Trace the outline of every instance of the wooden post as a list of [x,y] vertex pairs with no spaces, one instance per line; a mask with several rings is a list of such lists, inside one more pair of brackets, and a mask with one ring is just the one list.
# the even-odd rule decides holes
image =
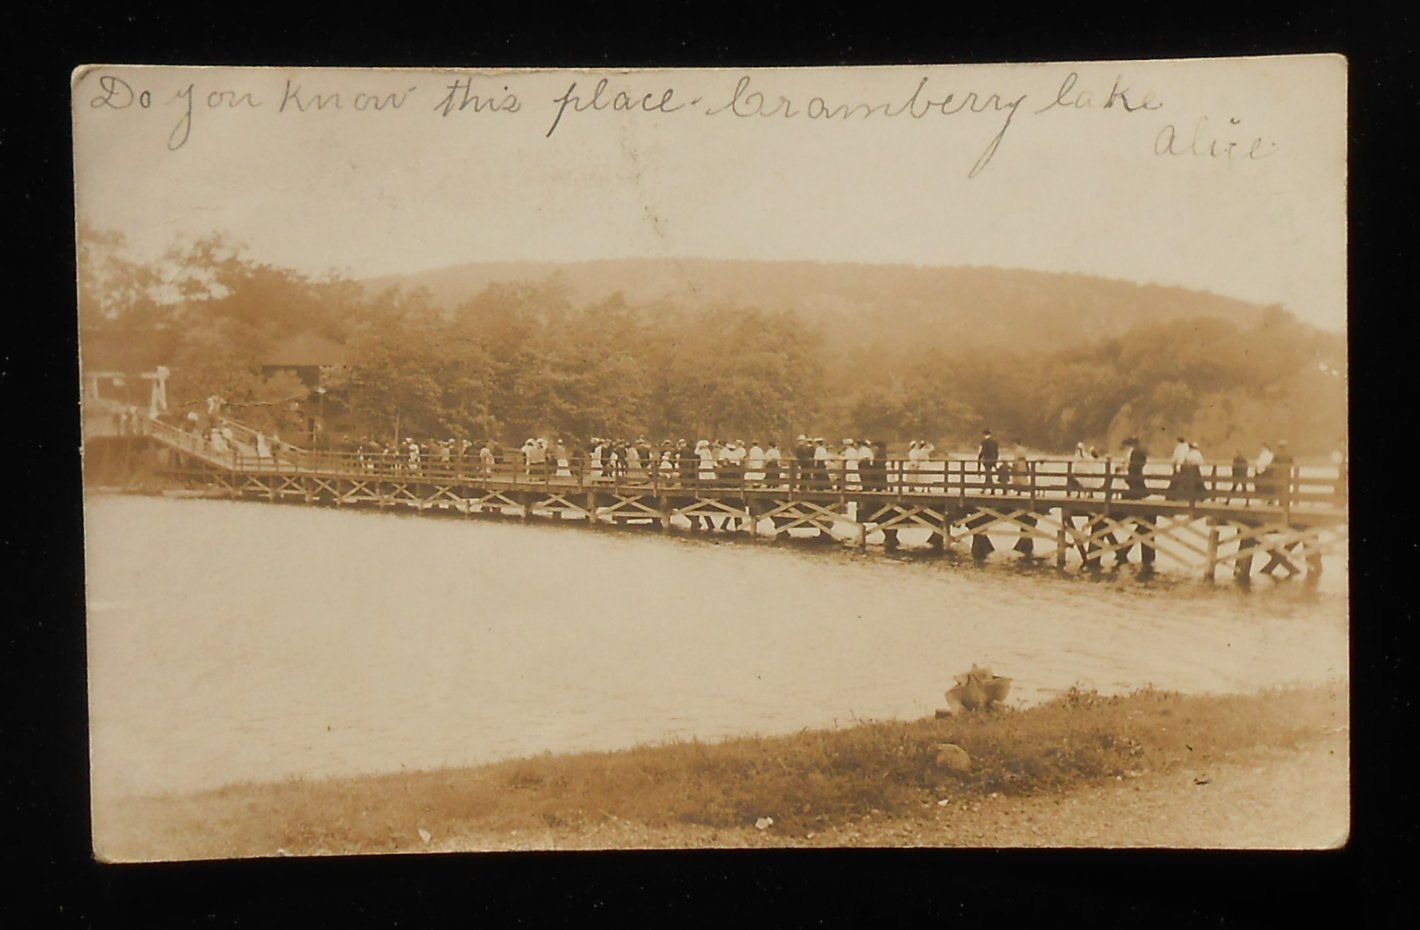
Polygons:
[[1219,526],[1216,518],[1211,517],[1207,520],[1209,528],[1207,546],[1207,560],[1204,579],[1211,584],[1214,580],[1217,562],[1217,555],[1219,539]]
[[1235,581],[1240,584],[1245,585],[1250,583],[1253,559],[1253,550],[1256,546],[1256,540],[1250,534],[1250,527],[1242,526],[1238,531],[1238,536],[1242,537],[1238,543],[1238,553],[1235,559],[1234,570]]
[[1086,540],[1082,550],[1083,567],[1088,570],[1098,570],[1101,566],[1101,557],[1098,553],[1098,548],[1094,541],[1094,537],[1102,522],[1102,518],[1097,515],[1091,515],[1087,514],[1085,526]]
[[1067,534],[1066,527],[1068,522],[1072,519],[1072,514],[1063,506],[1060,510],[1060,522],[1057,530],[1056,567],[1062,569],[1066,566],[1067,554]]
[[964,522],[964,526],[970,531],[971,543],[971,557],[977,561],[984,561],[994,549],[994,545],[985,531],[995,520],[988,514],[978,513],[977,515],[969,518]]
[[1153,514],[1147,514],[1140,517],[1136,525],[1142,524],[1148,528],[1148,533],[1140,535],[1140,557],[1141,567],[1146,571],[1151,571],[1156,557],[1156,551],[1152,543],[1152,534],[1156,526],[1157,517]]
[[1306,580],[1309,585],[1318,582],[1323,572],[1323,563],[1318,538],[1314,535],[1309,535],[1303,542],[1303,554],[1306,567]]
[[589,527],[596,528],[598,524],[598,510],[596,498],[596,493],[593,489],[586,492],[586,507],[588,514]]
[[1283,487],[1283,500],[1284,524],[1290,527],[1290,518],[1293,484],[1294,465],[1288,465]]
[[660,513],[660,525],[664,533],[670,533],[672,528],[670,500],[668,496],[663,494],[658,496],[659,509]]
[[1105,463],[1104,492],[1105,508],[1104,513],[1106,517],[1112,515],[1112,511],[1111,504],[1114,479],[1113,474],[1112,457],[1107,456]]
[[1020,518],[1021,527],[1017,541],[1013,548],[1029,559],[1034,558],[1034,536],[1032,530],[1037,526],[1037,518],[1033,512],[1028,514],[1022,514]]

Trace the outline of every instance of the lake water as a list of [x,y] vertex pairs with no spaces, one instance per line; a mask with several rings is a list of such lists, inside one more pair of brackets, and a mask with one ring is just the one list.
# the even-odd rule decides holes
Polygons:
[[1014,679],[1012,703],[1039,701],[1075,683],[1113,693],[1150,684],[1185,691],[1250,691],[1263,686],[1344,678],[1349,660],[1345,586],[1260,585],[1250,593],[1190,580],[1101,578],[869,554],[663,537],[654,533],[432,518],[225,501],[94,495],[86,500],[92,766],[96,797],[190,791],[228,782],[434,768],[536,753],[615,748],[668,739],[787,732],[866,719],[931,715],[955,674],[978,662]]

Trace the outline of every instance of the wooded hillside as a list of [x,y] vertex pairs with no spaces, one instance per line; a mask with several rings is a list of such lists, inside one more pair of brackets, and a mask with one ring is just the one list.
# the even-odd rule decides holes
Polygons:
[[905,441],[925,437],[944,447],[970,448],[983,425],[1037,449],[1067,451],[1079,440],[1113,450],[1124,436],[1138,433],[1156,454],[1165,454],[1176,432],[1200,441],[1210,459],[1255,452],[1259,442],[1288,438],[1299,455],[1323,454],[1337,447],[1346,429],[1345,337],[1305,326],[1282,311],[1202,293],[1087,277],[995,269],[646,260],[558,265],[468,265],[391,282],[318,279],[255,261],[219,234],[184,245],[156,263],[133,262],[117,233],[85,230],[79,243],[81,348],[85,368],[135,372],[163,363],[173,371],[170,395],[180,407],[217,393],[255,418],[279,419],[310,392],[287,372],[262,371],[263,361],[292,340],[312,335],[343,345],[349,368],[327,371],[329,434],[389,436],[395,428],[420,437],[498,437],[519,443],[528,434],[785,439],[799,432]]

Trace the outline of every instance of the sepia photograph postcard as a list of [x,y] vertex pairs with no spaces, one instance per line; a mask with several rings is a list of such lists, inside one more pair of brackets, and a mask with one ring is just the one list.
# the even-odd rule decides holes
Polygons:
[[1341,56],[777,68],[429,70],[85,65],[72,74],[92,854],[105,862],[526,850],[865,847],[1336,849],[1351,835],[1347,300],[1347,64]]

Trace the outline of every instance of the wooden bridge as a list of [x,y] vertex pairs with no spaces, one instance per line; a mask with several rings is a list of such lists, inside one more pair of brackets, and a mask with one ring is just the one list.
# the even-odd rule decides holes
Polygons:
[[476,458],[412,463],[399,456],[314,452],[275,442],[268,457],[257,456],[253,431],[227,420],[235,441],[219,453],[201,436],[144,418],[121,428],[102,415],[86,419],[85,467],[137,462],[161,479],[214,496],[473,517],[482,514],[657,527],[666,533],[688,521],[691,531],[738,532],[756,540],[808,535],[828,540],[847,529],[853,545],[898,548],[900,531],[925,531],[928,546],[937,551],[966,549],[978,561],[989,557],[1003,535],[1022,557],[1093,569],[1135,561],[1150,570],[1159,554],[1211,581],[1222,568],[1244,585],[1258,572],[1319,579],[1325,555],[1346,553],[1348,528],[1345,478],[1334,469],[1285,466],[1235,480],[1230,465],[1205,465],[1193,486],[1181,490],[1169,464],[1151,463],[1131,485],[1120,463],[1033,459],[1024,469],[990,471],[968,460],[917,462],[891,460],[858,470],[833,471],[785,459],[776,473],[717,472],[695,467],[624,469],[606,473],[585,460],[529,466],[519,460],[486,468]]

